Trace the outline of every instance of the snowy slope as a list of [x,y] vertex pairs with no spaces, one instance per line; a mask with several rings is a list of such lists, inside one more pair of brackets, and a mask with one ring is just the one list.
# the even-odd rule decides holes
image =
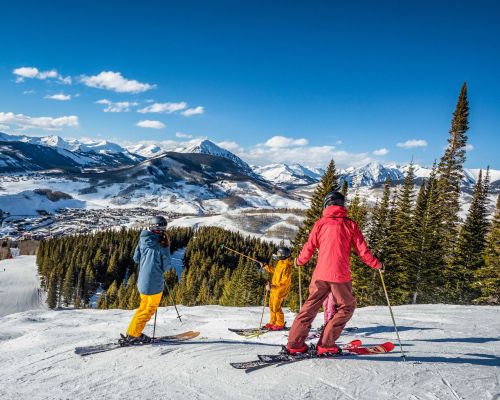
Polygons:
[[[161,335],[193,329],[201,332],[200,338],[178,345],[160,345],[137,348],[124,348],[83,358],[73,353],[74,347],[107,342],[125,330],[134,311],[101,310],[30,311],[0,318],[0,365],[6,366],[1,372],[0,398],[7,399],[192,399],[289,399],[293,398],[362,400],[397,399],[455,400],[460,399],[493,399],[499,393],[500,327],[500,308],[432,305],[394,307],[394,311],[408,355],[408,362],[402,362],[398,352],[385,355],[326,360],[309,360],[278,367],[271,366],[248,374],[230,367],[229,362],[252,360],[258,354],[278,352],[286,338],[284,333],[269,333],[258,339],[244,339],[228,331],[228,327],[252,327],[259,322],[261,307],[236,308],[213,306],[179,307],[184,323],[177,322],[173,307],[159,308],[156,332]],[[341,337],[343,342],[359,337],[367,344],[395,339],[387,307],[371,307],[357,310],[350,324],[359,328],[356,334]],[[286,320],[291,323],[295,315],[287,311]],[[315,326],[320,325],[322,314],[315,320]],[[151,324],[145,328],[147,333],[152,334]]]
[[311,184],[317,182],[321,178],[322,174],[307,168],[299,164],[269,164],[261,167],[257,166],[253,168],[256,173],[272,183],[283,186],[290,185],[298,186]]
[[[39,282],[37,270],[35,263],[36,256],[20,256],[14,259],[4,260],[0,261],[0,317],[11,314],[36,309],[45,308],[42,299],[41,291],[39,289]],[[0,334],[0,344],[3,338],[4,332]]]

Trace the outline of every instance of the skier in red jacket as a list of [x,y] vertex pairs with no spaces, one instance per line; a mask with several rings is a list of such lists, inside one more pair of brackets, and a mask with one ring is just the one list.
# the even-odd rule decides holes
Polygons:
[[317,264],[309,288],[309,296],[292,325],[286,350],[290,354],[294,354],[306,352],[308,348],[305,342],[312,324],[323,302],[331,292],[338,310],[325,326],[317,346],[317,352],[318,356],[339,353],[339,348],[335,343],[346,324],[352,316],[356,307],[356,301],[352,291],[350,267],[350,255],[352,246],[365,264],[375,269],[379,269],[383,266],[378,259],[371,253],[357,224],[347,217],[347,211],[344,205],[344,196],[339,192],[331,192],[325,197],[323,216],[315,224],[306,243],[303,247],[296,261],[296,265],[305,265],[318,248],[319,252]]

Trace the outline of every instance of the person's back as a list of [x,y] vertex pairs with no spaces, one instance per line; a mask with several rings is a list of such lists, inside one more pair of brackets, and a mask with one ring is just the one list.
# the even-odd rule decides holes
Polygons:
[[347,217],[347,210],[342,206],[336,205],[332,205],[324,209],[323,213],[323,217],[318,220],[314,226],[308,241],[304,246],[297,260],[298,265],[304,265],[312,256],[317,248],[319,249],[318,256],[318,261],[313,274],[313,280],[320,280],[330,282],[347,282],[351,281],[350,265],[350,258],[351,250],[354,246],[355,251],[366,264],[373,268],[378,268],[379,262],[371,253],[356,222]]
[[336,311],[331,319],[327,322],[317,345],[317,355],[334,354],[340,350],[335,342],[340,335],[342,330],[353,314],[356,307],[356,302],[352,289],[350,266],[350,256],[352,247],[365,263],[375,269],[381,268],[381,264],[371,253],[357,224],[347,217],[347,211],[344,207],[345,197],[339,192],[331,192],[325,197],[323,216],[315,224],[296,262],[298,266],[306,264],[319,248],[318,258],[309,289],[309,296],[295,320],[289,335],[287,350],[290,354],[302,353],[308,350],[305,341],[312,323],[324,301],[331,295],[333,299],[332,306],[336,305]]
[[121,345],[127,345],[151,342],[151,338],[142,333],[146,324],[155,313],[161,301],[164,285],[164,274],[170,266],[171,262],[169,243],[168,238],[166,234],[167,222],[165,218],[161,216],[156,216],[151,219],[151,226],[149,230],[142,231],[140,235],[138,244],[135,250],[133,258],[136,263],[139,264],[139,272],[137,285],[141,300],[139,307],[136,311],[133,318],[128,327],[126,335],[122,335],[120,342]]
[[138,245],[134,254],[134,261],[139,264],[139,273],[137,286],[140,293],[149,295],[161,292],[163,289],[163,275],[170,263],[170,254],[169,247],[165,246],[160,246],[161,236],[149,230],[145,230],[141,232]]

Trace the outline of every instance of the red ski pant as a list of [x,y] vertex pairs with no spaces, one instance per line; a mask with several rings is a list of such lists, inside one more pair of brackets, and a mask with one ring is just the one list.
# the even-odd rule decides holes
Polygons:
[[356,301],[352,291],[352,282],[336,283],[316,280],[310,284],[310,294],[294,321],[289,335],[288,344],[288,348],[299,349],[303,347],[312,324],[323,302],[331,293],[337,306],[337,311],[331,320],[327,323],[319,340],[318,345],[324,347],[333,347],[336,341],[340,336],[343,329],[352,316],[356,307]]

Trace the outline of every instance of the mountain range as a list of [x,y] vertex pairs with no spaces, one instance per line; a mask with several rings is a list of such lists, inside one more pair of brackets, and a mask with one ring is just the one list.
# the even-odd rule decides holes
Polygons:
[[[250,166],[238,156],[208,140],[203,140],[172,152],[155,145],[141,145],[125,148],[117,144],[105,141],[77,140],[66,140],[57,136],[35,137],[9,135],[0,133],[0,188],[4,195],[16,195],[26,189],[44,188],[65,192],[88,205],[161,207],[172,212],[201,214],[208,213],[217,213],[236,208],[307,208],[308,197],[325,170],[300,165],[274,164],[263,166]],[[350,186],[364,189],[364,195],[372,196],[389,176],[395,186],[400,184],[409,165],[371,163],[364,166],[347,168],[339,171],[339,181],[346,180]],[[464,170],[463,190],[469,194],[477,178],[478,170]],[[430,175],[430,169],[414,164],[417,182]],[[491,171],[492,191],[500,191],[500,171]],[[3,198],[3,205],[8,204],[10,200]],[[372,189],[376,191],[372,193],[365,192]]]

